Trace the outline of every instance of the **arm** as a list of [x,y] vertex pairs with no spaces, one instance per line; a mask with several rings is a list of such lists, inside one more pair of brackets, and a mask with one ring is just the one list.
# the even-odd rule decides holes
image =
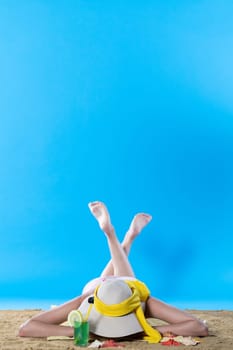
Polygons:
[[59,325],[66,321],[70,311],[76,309],[80,306],[82,302],[89,294],[89,293],[75,298],[67,302],[66,303],[51,310],[43,312],[31,318],[21,325],[19,330],[18,335],[22,337],[36,337],[59,336],[73,336],[73,327]]
[[170,333],[177,335],[188,336],[208,336],[208,329],[206,325],[200,320],[186,312],[182,311],[163,302],[153,297],[148,297],[147,304],[146,317],[152,317],[157,318],[164,321],[168,323],[168,325],[158,326],[156,328],[159,332],[163,334]]

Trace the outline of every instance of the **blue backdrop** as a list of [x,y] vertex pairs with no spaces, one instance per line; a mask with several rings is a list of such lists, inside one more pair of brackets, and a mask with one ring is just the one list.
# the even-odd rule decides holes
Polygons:
[[19,298],[66,299],[79,294],[84,283],[98,275],[109,257],[105,239],[88,210],[87,203],[93,200],[102,200],[108,205],[115,227],[121,240],[135,212],[144,211],[153,215],[153,220],[135,242],[130,259],[139,278],[146,281],[153,294],[167,301],[211,302],[233,302],[232,228],[233,188],[233,49],[232,2],[182,0],[165,2],[161,0],[125,1],[103,1],[1,0],[0,5],[0,215],[0,297],[15,300]]

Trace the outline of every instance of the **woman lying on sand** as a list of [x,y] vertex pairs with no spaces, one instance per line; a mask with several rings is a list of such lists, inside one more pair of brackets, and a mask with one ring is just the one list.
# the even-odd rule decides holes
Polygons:
[[[72,337],[74,332],[73,327],[60,325],[67,320],[70,311],[78,309],[84,315],[88,312],[88,318],[91,333],[109,338],[120,338],[133,335],[145,335],[156,342],[160,340],[161,336],[170,334],[186,336],[208,336],[208,331],[207,326],[200,320],[189,314],[165,303],[149,295],[149,291],[145,285],[136,279],[132,268],[128,260],[128,256],[133,240],[152,219],[150,215],[142,213],[137,214],[133,219],[122,243],[118,241],[114,228],[111,223],[110,217],[106,206],[100,202],[93,202],[88,205],[91,212],[98,222],[100,227],[104,232],[106,236],[111,256],[111,260],[105,268],[100,277],[91,281],[85,286],[81,295],[49,311],[43,312],[33,317],[22,324],[19,330],[19,336],[28,337],[67,336]],[[149,325],[145,318],[156,318],[164,321],[168,323],[167,325],[157,326],[155,330]],[[94,295],[94,299],[89,297]]]

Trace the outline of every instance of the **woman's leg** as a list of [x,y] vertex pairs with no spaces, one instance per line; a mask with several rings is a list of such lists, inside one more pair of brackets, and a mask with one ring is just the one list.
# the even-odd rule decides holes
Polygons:
[[[151,221],[152,217],[151,215],[143,213],[139,213],[134,216],[134,217],[127,232],[126,233],[121,245],[126,255],[127,256],[128,256],[131,248],[131,246],[134,240],[146,225]],[[111,259],[104,269],[101,275],[102,277],[114,275],[114,270],[112,262],[112,260]]]
[[[89,208],[97,220],[101,228],[106,234],[112,258],[111,263],[110,263],[105,275],[113,274],[117,276],[134,276],[132,268],[127,258],[134,238],[139,234],[142,229],[152,218],[146,214],[139,214],[135,216],[121,246],[115,234],[115,232],[110,220],[108,212],[104,204],[100,202],[89,203]],[[45,337],[53,335],[58,335],[73,336],[73,328],[61,325],[67,318],[70,311],[78,308],[86,297],[92,293],[92,289],[89,292],[70,301],[56,308],[39,314],[26,321],[19,329],[19,336],[36,337]]]
[[168,325],[159,326],[155,328],[162,334],[165,335],[168,333],[171,333],[175,335],[190,336],[208,336],[208,329],[206,325],[200,320],[186,312],[182,311],[163,302],[153,297],[149,297],[147,301],[146,313],[146,317],[153,317],[164,321],[168,323]]
[[34,316],[23,324],[20,327],[18,335],[24,337],[36,337],[59,336],[73,336],[73,327],[59,325],[66,321],[68,316],[69,312],[79,307],[84,299],[90,294],[88,293],[73,299],[64,304],[53,309],[48,311],[46,311]]
[[[60,325],[66,320],[70,311],[78,308],[87,296],[92,293],[92,289],[90,291],[54,309],[36,315],[21,325],[19,332],[19,336],[32,337],[45,337],[55,335],[59,336],[63,335],[68,336],[73,336],[73,329],[74,328]],[[115,275],[134,276],[132,269],[128,261],[124,251],[117,239],[112,225],[111,224],[108,212],[103,203],[97,202],[89,204],[89,206],[93,214],[106,234],[108,240],[114,268]]]
[[[110,217],[107,209],[105,205],[101,202],[93,202],[89,204],[89,208],[95,218],[98,222],[100,227],[106,235],[107,239],[112,260],[113,275],[118,276],[123,276],[134,277],[134,273],[123,248],[117,238],[114,228],[111,223]],[[128,248],[130,248],[130,244],[128,242]]]
[[[113,227],[111,223],[109,214],[104,204],[100,202],[94,202],[89,204],[89,207],[92,213],[97,220],[101,229],[105,232],[107,238],[112,259],[110,266],[107,266],[107,274],[106,273],[106,268],[103,273],[106,276],[111,271],[116,276],[130,276],[134,277],[133,271],[127,257],[133,240],[140,231],[140,226],[137,226],[137,230],[134,230],[134,235],[130,229],[129,232],[126,236],[121,246],[117,238]],[[150,297],[147,301],[147,317],[155,317],[171,324],[164,326],[158,326],[157,328],[162,334],[171,333],[178,335],[189,336],[203,336],[208,334],[207,327],[200,321],[191,315],[166,304],[154,298]],[[136,218],[135,221],[132,225],[132,228],[135,228],[137,220]],[[123,251],[125,247],[127,251]]]

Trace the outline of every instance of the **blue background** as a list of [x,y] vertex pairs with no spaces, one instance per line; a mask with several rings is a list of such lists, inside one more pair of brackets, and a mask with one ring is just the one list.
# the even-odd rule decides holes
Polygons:
[[136,240],[130,257],[138,278],[146,281],[153,294],[169,302],[186,300],[190,306],[214,302],[217,308],[227,301],[233,306],[232,219],[233,199],[233,5],[232,1],[126,1],[98,1],[0,0],[0,255],[0,297],[5,300],[28,299],[67,299],[79,294],[85,282],[98,275],[109,257],[105,238],[89,211],[87,202],[100,199],[108,205],[114,225],[121,240],[135,212],[150,212],[154,219]]

